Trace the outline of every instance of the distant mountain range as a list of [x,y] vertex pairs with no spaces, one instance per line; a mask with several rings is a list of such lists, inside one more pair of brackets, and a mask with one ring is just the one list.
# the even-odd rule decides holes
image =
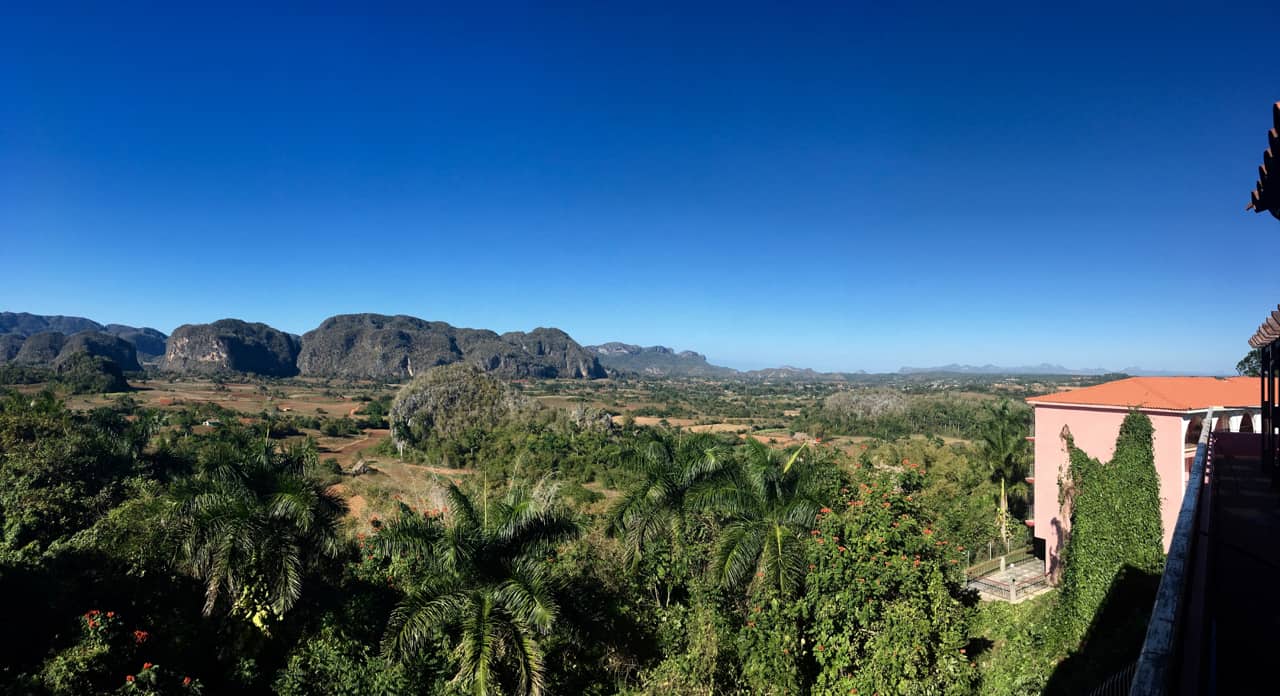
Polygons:
[[617,342],[612,342],[599,345],[585,346],[585,350],[594,354],[602,366],[611,370],[657,377],[734,377],[740,374],[738,370],[709,364],[705,355],[691,351],[679,351],[663,346],[653,346],[645,347]]
[[1009,375],[1059,375],[1096,376],[1121,373],[1133,376],[1168,376],[1186,374],[1181,372],[1146,370],[1140,367],[1130,367],[1119,370],[1112,370],[1104,368],[1069,368],[1055,364],[1044,363],[1036,365],[1009,367],[988,364],[980,366],[953,363],[947,365],[932,367],[901,367],[898,374],[918,374],[933,373],[956,374]]
[[319,327],[299,337],[264,324],[232,319],[180,326],[168,337],[153,329],[101,324],[85,318],[0,312],[0,362],[51,367],[73,352],[108,358],[125,370],[139,370],[138,357],[164,371],[185,374],[241,373],[284,377],[296,375],[401,381],[436,365],[465,362],[508,379],[543,378],[602,378],[608,374],[595,357],[560,329],[545,328],[501,334],[481,329],[458,328],[442,322],[431,322],[412,317],[371,314],[338,315],[325,320]]
[[845,381],[848,376],[843,373],[825,373],[806,368],[786,366],[745,371],[710,364],[705,355],[689,350],[680,351],[664,346],[643,347],[636,345],[617,342],[586,346],[586,350],[595,354],[602,366],[614,372],[661,378],[707,378],[740,379],[756,381]]
[[55,315],[48,316],[25,313],[0,312],[0,364],[11,361],[22,364],[47,365],[67,360],[71,355],[82,353],[109,358],[125,371],[141,369],[140,362],[154,362],[164,354],[167,337],[163,333],[151,328],[111,324],[103,325],[85,318]]
[[[744,371],[711,364],[705,355],[694,351],[614,342],[583,347],[558,328],[499,334],[490,330],[462,328],[403,315],[353,314],[333,316],[299,337],[263,324],[233,319],[179,326],[170,336],[151,328],[99,323],[82,317],[0,312],[0,363],[51,365],[79,352],[109,359],[128,372],[146,365],[171,372],[192,374],[243,373],[271,376],[314,376],[401,381],[433,366],[465,361],[507,379],[544,378],[600,378],[612,373],[658,378],[712,378],[763,381],[852,381],[869,377],[866,373],[823,372],[790,366]],[[933,367],[902,367],[897,375],[1103,375],[1117,372],[1101,368],[1073,369],[1053,364],[1012,367],[954,364]],[[1120,371],[1132,375],[1176,374],[1130,368]]]

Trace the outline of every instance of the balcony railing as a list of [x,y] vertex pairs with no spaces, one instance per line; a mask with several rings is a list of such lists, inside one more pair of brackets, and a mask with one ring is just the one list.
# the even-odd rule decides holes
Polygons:
[[[1211,501],[1213,437],[1209,428],[1204,428],[1200,436],[1169,551],[1142,649],[1138,659],[1129,693],[1133,696],[1162,696],[1173,691],[1197,692],[1195,685],[1201,684],[1201,645],[1205,578],[1212,511]],[[1211,410],[1205,420],[1209,422],[1213,414]],[[1183,684],[1191,688],[1179,689]]]

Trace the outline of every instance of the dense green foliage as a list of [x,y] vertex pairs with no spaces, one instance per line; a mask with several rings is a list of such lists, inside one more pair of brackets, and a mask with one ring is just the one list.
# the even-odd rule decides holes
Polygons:
[[513,390],[496,378],[486,375],[471,365],[453,364],[428,370],[401,389],[391,407],[390,420],[396,444],[430,452],[442,444],[480,436],[528,406]]
[[1254,377],[1260,376],[1261,372],[1261,349],[1253,349],[1242,358],[1237,364],[1235,368],[1238,375]]
[[813,569],[807,581],[806,609],[811,618],[810,643],[818,669],[813,686],[814,693],[971,693],[978,676],[965,654],[971,610],[964,604],[957,579],[958,549],[921,517],[922,507],[914,501],[924,476],[911,469],[895,482],[878,476],[860,484],[848,498],[844,511],[824,514],[810,543]]
[[1112,460],[1104,465],[1068,442],[1070,457],[1070,483],[1067,496],[1071,512],[1071,528],[1063,551],[1062,598],[1060,609],[1064,623],[1075,636],[1083,638],[1124,571],[1157,575],[1164,562],[1158,476],[1154,468],[1153,429],[1149,417],[1132,411],[1122,423]]
[[[998,541],[999,483],[1021,476],[1021,413],[986,399],[972,430],[990,435],[972,444],[920,437],[860,442],[851,457],[822,443],[776,450],[749,438],[614,423],[590,407],[499,409],[493,418],[468,418],[468,404],[522,399],[503,386],[450,384],[416,405],[433,410],[404,449],[404,460],[463,466],[437,481],[427,505],[390,502],[374,516],[346,516],[335,491],[353,485],[302,431],[360,428],[359,418],[397,420],[387,399],[366,397],[354,419],[265,411],[251,418],[210,403],[154,412],[123,396],[109,408],[72,413],[53,394],[0,398],[0,610],[14,629],[0,639],[9,666],[0,672],[0,693],[68,694],[108,692],[342,694],[630,694],[1027,693],[1054,683],[1049,674],[1077,643],[1061,635],[1055,608],[998,615],[961,586],[971,548]],[[1141,461],[1141,427],[1128,427],[1116,460]],[[1125,561],[1149,567],[1150,557],[1125,556]],[[1126,485],[1147,486],[1135,473]]]
[[[793,428],[824,437],[835,435],[856,435],[893,439],[913,434],[920,434],[980,439],[990,420],[986,403],[981,399],[965,398],[948,393],[924,395],[915,395],[892,389],[841,390],[830,395],[818,406],[805,408],[793,423]],[[1023,404],[1004,401],[1011,423],[1030,422],[1030,409]]]
[[452,484],[446,492],[450,515],[444,523],[402,507],[400,518],[377,532],[372,545],[390,562],[398,564],[391,577],[407,587],[407,595],[393,612],[383,643],[383,652],[404,662],[434,648],[443,630],[457,669],[452,683],[476,695],[510,692],[540,694],[546,690],[545,653],[541,639],[551,631],[560,613],[554,577],[548,570],[558,544],[578,536],[578,525],[558,504],[554,487],[544,483],[538,487],[512,486],[499,500],[474,500]]
[[37,384],[44,383],[71,394],[82,394],[124,392],[130,389],[120,366],[109,358],[91,355],[85,352],[77,352],[58,362],[56,366],[13,363],[0,364],[0,384]]
[[997,602],[982,607],[975,633],[993,641],[995,649],[979,659],[984,681],[991,693],[1068,695],[1086,693],[1135,660],[1141,645],[1163,562],[1158,481],[1154,466],[1151,422],[1145,415],[1133,412],[1123,422],[1112,461],[1105,464],[1091,458],[1069,442],[1071,473],[1067,495],[1071,508],[1071,528],[1064,551],[1060,589],[1055,593],[1012,608]]

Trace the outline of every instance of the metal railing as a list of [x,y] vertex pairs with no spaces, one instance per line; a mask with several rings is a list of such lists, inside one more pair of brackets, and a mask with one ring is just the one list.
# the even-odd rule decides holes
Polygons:
[[986,561],[977,563],[967,568],[966,572],[969,577],[975,577],[985,575],[997,570],[1001,570],[1010,565],[1034,558],[1034,547],[1028,546],[1023,548],[1015,549]]
[[995,571],[1003,570],[1006,566],[1034,558],[1034,547],[1029,544],[1023,547],[1012,549],[1003,554],[993,556],[989,550],[988,555],[988,560],[980,561],[966,567],[965,572],[966,579],[971,579],[989,574]]
[[1002,600],[1006,600],[1013,603],[1032,594],[1049,585],[1049,578],[1047,574],[1042,573],[1026,578],[1004,581],[995,576],[972,578],[968,580],[967,586]]
[[1131,688],[1137,666],[1137,661],[1130,664],[1124,669],[1114,674],[1090,693],[1090,696],[1123,696],[1130,693]]
[[[1188,591],[1192,581],[1193,565],[1206,552],[1209,517],[1209,495],[1205,494],[1206,476],[1211,476],[1212,444],[1211,429],[1207,427],[1202,431],[1175,527],[1172,540],[1143,645],[1134,672],[1129,696],[1162,696],[1168,692],[1175,673],[1181,666],[1183,683],[1198,681],[1198,656],[1183,656],[1190,659],[1176,660],[1180,638],[1187,627],[1182,624],[1190,603],[1203,599],[1191,597]],[[1209,423],[1214,413],[1211,409],[1204,420]]]

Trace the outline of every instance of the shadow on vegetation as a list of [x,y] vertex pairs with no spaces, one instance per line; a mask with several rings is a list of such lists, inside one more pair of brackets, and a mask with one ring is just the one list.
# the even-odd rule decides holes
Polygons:
[[1043,694],[1054,696],[1072,696],[1087,695],[1109,677],[1125,668],[1136,659],[1140,651],[1160,579],[1158,574],[1144,572],[1127,565],[1117,575],[1078,648],[1056,666],[1047,683]]

